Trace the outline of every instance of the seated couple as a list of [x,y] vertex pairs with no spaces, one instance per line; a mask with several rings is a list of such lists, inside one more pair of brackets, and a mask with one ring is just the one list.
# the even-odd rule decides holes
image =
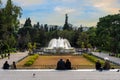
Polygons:
[[60,59],[57,63],[57,68],[55,69],[60,70],[68,70],[72,69],[71,67],[71,63],[68,58],[65,63],[63,60],[64,59]]
[[105,70],[109,70],[110,68],[110,64],[108,60],[105,60],[104,65],[103,63],[103,68],[100,61],[98,59],[95,65],[96,69],[97,70],[101,70],[99,71]]

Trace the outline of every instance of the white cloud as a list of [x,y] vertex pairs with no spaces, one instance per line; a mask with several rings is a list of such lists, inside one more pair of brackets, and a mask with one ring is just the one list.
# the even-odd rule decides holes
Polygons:
[[59,1],[65,2],[69,2],[67,3],[71,2],[69,3],[74,2],[79,1],[77,0],[54,0],[52,1],[56,1],[61,2]]
[[119,8],[115,6],[120,4],[117,3],[118,0],[92,0],[93,2],[93,6],[99,9],[109,13],[118,13]]
[[[32,23],[35,23],[39,21],[42,24],[46,23],[49,24],[63,25],[64,24],[65,16],[64,14],[68,13],[69,18],[69,22],[73,24],[73,25],[77,25],[79,26],[81,24],[89,26],[95,26],[97,23],[100,17],[102,17],[106,15],[114,13],[118,13],[120,8],[119,2],[116,2],[120,0],[28,0],[30,1],[26,0],[13,0],[14,2],[23,7],[24,10],[28,10],[30,12],[26,12],[24,18],[31,17],[32,21]],[[21,22],[24,23],[25,19],[21,19]],[[38,5],[41,4],[43,5]]]
[[15,2],[19,4],[24,7],[26,6],[30,6],[34,5],[41,4],[45,1],[43,0],[12,0]]
[[75,9],[63,7],[55,7],[54,10],[59,13],[65,14],[68,13],[72,13],[76,11]]

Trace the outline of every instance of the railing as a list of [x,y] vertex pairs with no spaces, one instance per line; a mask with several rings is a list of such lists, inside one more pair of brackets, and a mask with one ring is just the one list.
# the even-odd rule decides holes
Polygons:
[[[28,67],[21,65],[17,65],[17,68],[20,69],[56,69],[57,66],[55,65],[34,65],[33,67],[33,65],[29,67]],[[94,65],[72,65],[72,69],[87,69],[85,68],[90,69],[94,69]]]

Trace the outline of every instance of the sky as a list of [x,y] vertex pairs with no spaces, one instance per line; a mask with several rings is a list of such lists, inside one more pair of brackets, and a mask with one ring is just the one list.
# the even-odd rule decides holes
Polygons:
[[[110,14],[115,14],[119,13],[120,5],[120,0],[12,0],[14,4],[21,7],[22,9],[22,17],[20,19],[20,23],[23,24],[25,23],[26,18],[28,18],[30,17],[32,21],[32,24],[36,24],[38,21],[41,24],[56,25],[63,26],[65,22],[65,14],[68,14],[68,23],[72,24],[74,26],[79,26],[81,25],[89,27],[94,26],[96,26],[97,22],[98,22],[100,17],[102,17],[106,16]],[[2,0],[4,4],[5,2],[6,4],[6,0]]]

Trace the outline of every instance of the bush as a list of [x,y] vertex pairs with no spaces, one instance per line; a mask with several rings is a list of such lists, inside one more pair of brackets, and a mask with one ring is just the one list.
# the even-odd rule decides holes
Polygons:
[[[98,60],[98,58],[92,55],[87,54],[83,54],[83,56],[89,60],[94,63]],[[102,65],[103,63],[104,65],[104,60],[99,59]]]
[[23,65],[27,66],[31,66],[33,63],[33,62],[28,61]]
[[[95,63],[98,59],[98,57],[94,56],[95,55],[83,54],[83,56],[92,62],[94,62]],[[113,63],[110,63],[112,69],[113,68],[119,68],[119,66]],[[104,62],[104,60],[99,58],[99,59],[102,65],[104,65],[105,60]]]
[[38,54],[33,54],[35,55],[30,56],[29,60],[23,65],[25,66],[31,66],[39,56]]

